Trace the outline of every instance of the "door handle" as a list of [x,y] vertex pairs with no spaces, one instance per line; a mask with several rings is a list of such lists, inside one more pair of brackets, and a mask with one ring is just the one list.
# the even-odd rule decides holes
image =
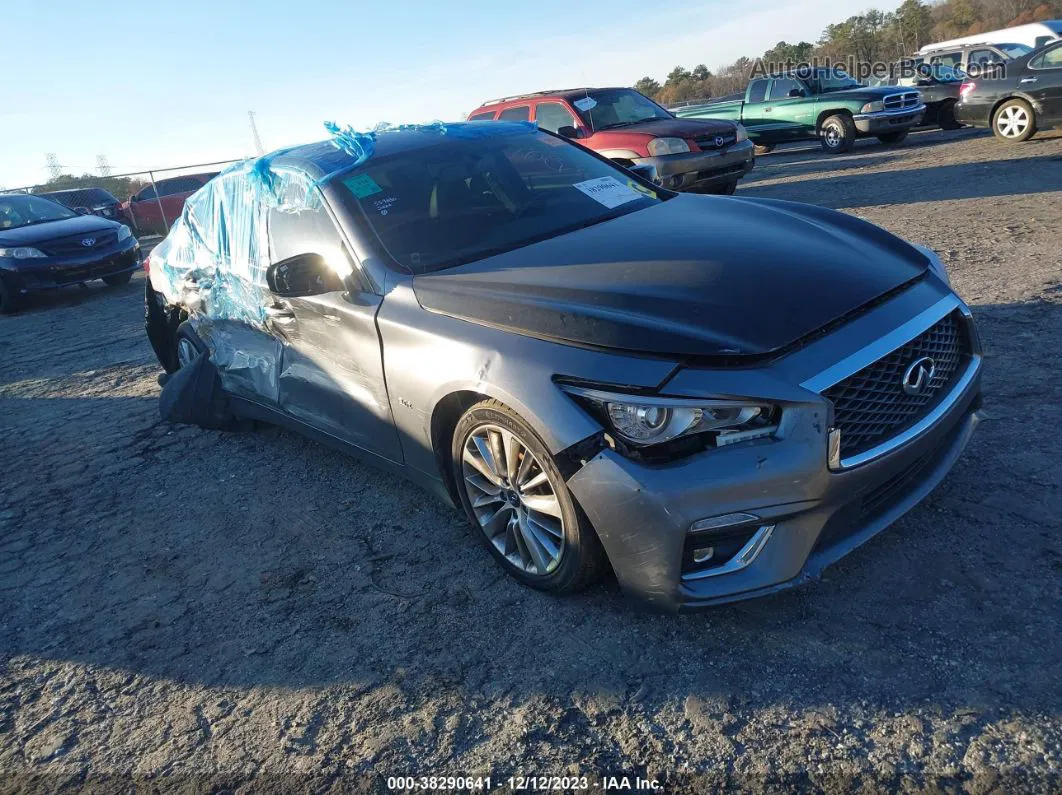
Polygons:
[[1020,83],[1034,83],[1038,82],[1038,77],[1024,77],[1020,79]]
[[288,306],[281,304],[273,304],[275,305],[265,307],[264,311],[267,318],[279,323],[289,323],[295,320],[294,312]]

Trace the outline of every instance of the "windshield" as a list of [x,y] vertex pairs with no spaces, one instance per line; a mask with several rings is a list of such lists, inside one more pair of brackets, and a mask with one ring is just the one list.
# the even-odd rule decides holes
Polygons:
[[581,147],[544,133],[529,130],[513,134],[464,139],[441,136],[437,144],[369,160],[365,165],[334,181],[344,203],[358,209],[393,260],[417,274],[437,270],[500,253],[644,208],[661,201],[657,194],[623,170],[586,153]]
[[841,70],[836,69],[827,71],[820,71],[815,78],[818,88],[818,93],[826,93],[830,92],[864,87],[862,83],[849,76]]
[[652,120],[674,118],[671,114],[641,94],[631,89],[613,89],[590,91],[584,96],[571,99],[571,103],[579,113],[584,123],[594,131],[616,128]]
[[0,231],[18,228],[31,225],[76,217],[75,213],[53,201],[35,196],[29,195],[8,194],[0,196]]
[[1032,51],[1033,48],[1023,44],[1017,43],[1005,43],[995,45],[1013,59],[1014,58],[1018,58]]

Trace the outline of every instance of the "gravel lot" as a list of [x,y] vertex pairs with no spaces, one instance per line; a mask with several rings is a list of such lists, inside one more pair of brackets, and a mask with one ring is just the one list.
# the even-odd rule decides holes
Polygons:
[[653,776],[675,791],[718,789],[1056,791],[1062,788],[1062,482],[1057,429],[1062,426],[1062,132],[1009,148],[982,132],[919,133],[898,149],[865,142],[849,155],[827,158],[806,147],[763,157],[738,194],[809,201],[854,213],[941,252],[960,294],[972,304],[986,346],[986,421],[952,474],[922,506],[807,588],[694,616],[664,617],[634,612],[612,582],[562,601],[523,588],[501,574],[459,515],[405,483],[276,428],[231,435],[158,422],[156,365],[142,330],[142,279],[118,290],[95,286],[41,299],[22,315],[0,319],[0,749],[0,791],[117,790],[119,776],[158,791],[385,790],[387,775],[489,774],[499,790],[511,775],[584,774],[595,791],[603,774]]

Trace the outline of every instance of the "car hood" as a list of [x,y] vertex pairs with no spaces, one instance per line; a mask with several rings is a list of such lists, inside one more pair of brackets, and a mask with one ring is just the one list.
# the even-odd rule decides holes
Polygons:
[[73,235],[114,229],[118,223],[92,215],[78,215],[72,218],[9,229],[0,229],[0,246],[7,247],[30,246],[40,242]]
[[734,122],[723,120],[705,120],[678,118],[659,119],[613,128],[600,130],[595,134],[602,136],[617,134],[638,134],[654,137],[669,137],[692,138],[709,135],[732,133],[735,127]]
[[818,207],[775,200],[727,198],[681,194],[665,202],[587,228],[444,271],[413,277],[414,292],[424,309],[530,336],[580,345],[680,358],[735,356],[761,357],[778,351],[855,312],[924,273],[929,261],[914,247],[882,229],[851,216]]

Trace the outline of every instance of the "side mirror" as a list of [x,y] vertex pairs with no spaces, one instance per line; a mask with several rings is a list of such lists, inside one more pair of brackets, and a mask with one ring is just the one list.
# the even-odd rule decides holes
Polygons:
[[655,184],[660,184],[656,167],[649,163],[645,164],[637,164],[626,167],[629,171],[646,181]]
[[583,137],[579,129],[570,125],[561,127],[557,130],[557,134],[565,138],[576,140]]
[[345,289],[343,280],[320,254],[309,253],[295,256],[272,265],[268,270],[266,276],[270,291],[279,297],[290,298],[312,296],[338,291]]
[[797,88],[792,89],[787,93],[788,98],[801,98],[805,96],[804,90]]
[[137,195],[131,195],[128,200],[130,204],[134,203],[138,203],[139,199]]

